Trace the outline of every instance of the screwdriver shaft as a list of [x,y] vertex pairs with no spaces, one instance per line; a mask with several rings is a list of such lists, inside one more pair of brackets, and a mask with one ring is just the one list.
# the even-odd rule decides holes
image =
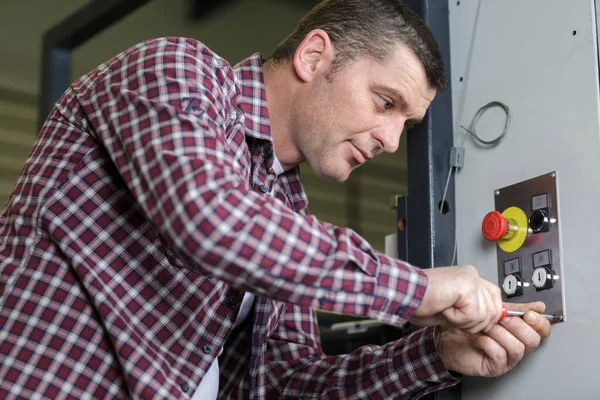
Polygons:
[[[560,322],[564,321],[562,316],[546,314],[538,314],[545,318],[551,321],[555,322]],[[514,316],[523,317],[524,313],[525,312],[518,311],[514,311],[508,310],[507,312],[507,316]]]

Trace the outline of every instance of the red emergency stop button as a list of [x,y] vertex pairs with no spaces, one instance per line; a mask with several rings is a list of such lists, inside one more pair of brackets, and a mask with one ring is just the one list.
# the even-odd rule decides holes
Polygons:
[[508,221],[500,212],[496,211],[492,211],[487,214],[484,218],[482,224],[482,233],[485,238],[490,241],[495,241],[501,238],[507,234],[508,228]]

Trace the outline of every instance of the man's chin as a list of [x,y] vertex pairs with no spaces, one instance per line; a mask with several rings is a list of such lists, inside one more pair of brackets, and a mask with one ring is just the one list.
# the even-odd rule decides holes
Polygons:
[[338,170],[323,169],[315,170],[315,173],[321,178],[325,180],[338,182],[341,183],[346,181],[349,177],[351,170],[336,169]]

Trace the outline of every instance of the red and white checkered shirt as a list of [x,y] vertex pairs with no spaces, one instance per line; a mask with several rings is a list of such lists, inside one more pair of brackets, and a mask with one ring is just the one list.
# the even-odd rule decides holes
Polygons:
[[[428,282],[421,270],[376,252],[352,230],[333,226],[306,214],[306,200],[297,168],[276,178],[260,54],[253,55],[234,68],[197,41],[181,38],[164,38],[141,43],[114,57],[75,82],[58,101],[44,125],[0,220],[0,399],[49,397],[53,399],[130,398],[189,398],[222,347],[219,398],[411,398],[457,383],[441,363],[430,328],[384,346],[367,346],[343,356],[323,355],[313,308],[372,317],[387,323],[402,324],[411,316],[423,297]],[[233,329],[242,296],[246,290],[258,295],[254,309],[243,324]]]

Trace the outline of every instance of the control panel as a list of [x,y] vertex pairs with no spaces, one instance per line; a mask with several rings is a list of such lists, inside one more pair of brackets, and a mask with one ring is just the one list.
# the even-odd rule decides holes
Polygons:
[[502,289],[503,299],[508,302],[523,303],[534,301],[543,301],[546,305],[545,313],[565,317],[564,308],[564,299],[563,270],[561,258],[560,225],[557,184],[558,177],[556,171],[495,190],[495,210],[489,212],[484,218],[482,224],[482,234],[486,240],[497,243],[498,281]]

